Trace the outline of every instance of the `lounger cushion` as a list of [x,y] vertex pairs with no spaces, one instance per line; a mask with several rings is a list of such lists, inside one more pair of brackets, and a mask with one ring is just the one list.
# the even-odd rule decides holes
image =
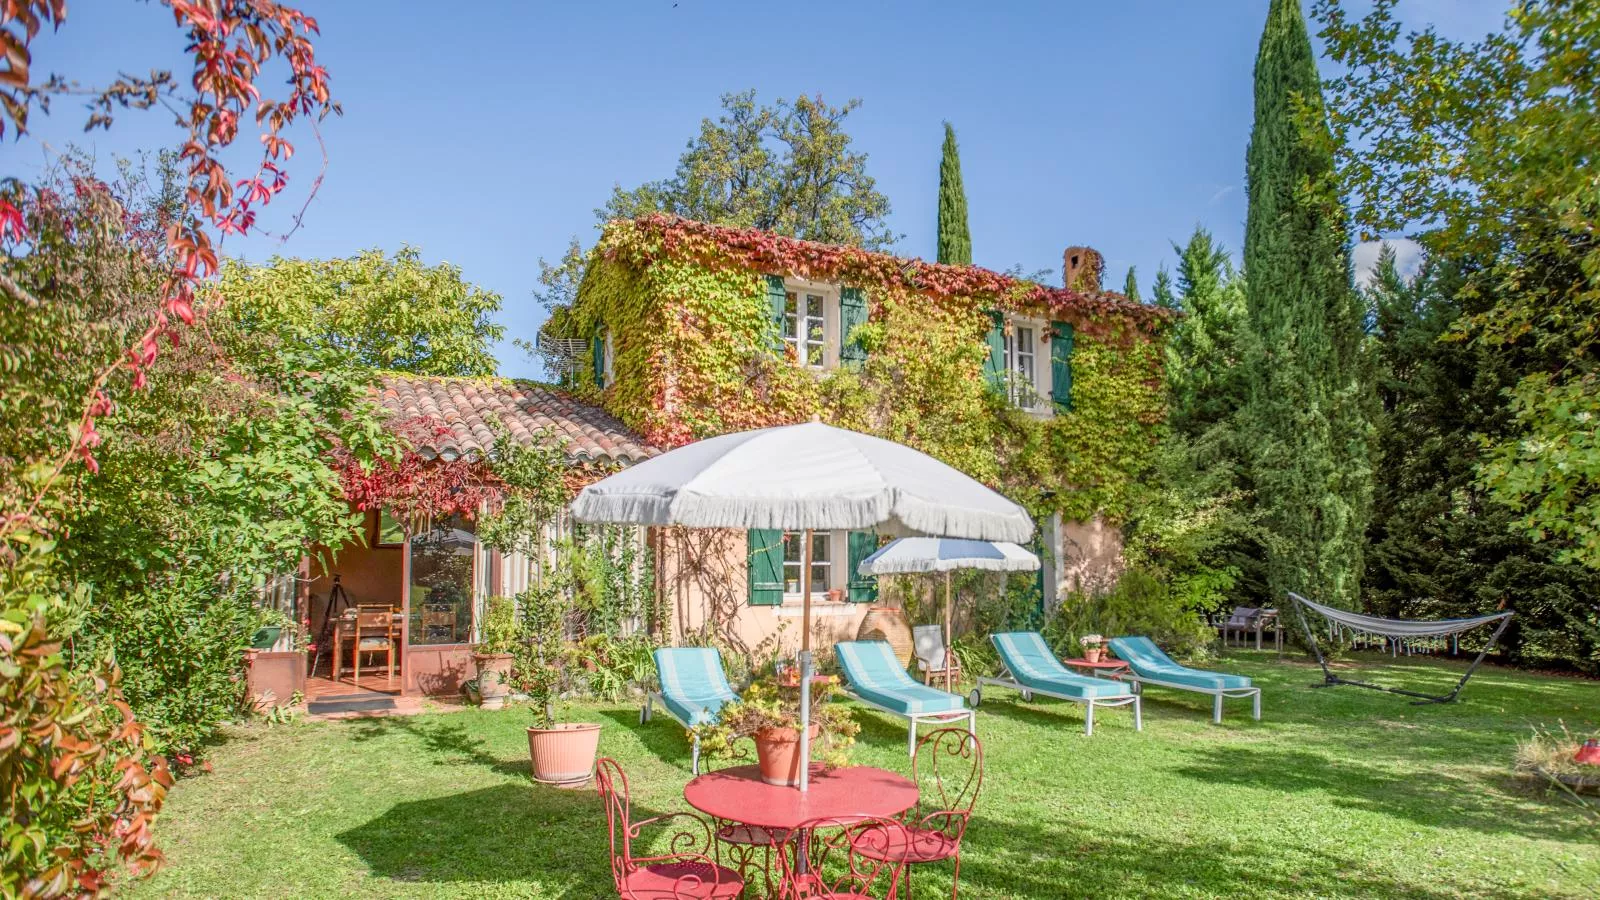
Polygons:
[[1034,690],[1081,700],[1123,697],[1131,694],[1131,688],[1122,682],[1080,675],[1067,670],[1054,656],[1038,632],[1012,632],[995,634],[991,637],[1007,669],[1018,683]]
[[1108,642],[1116,655],[1128,663],[1134,674],[1145,680],[1204,690],[1234,690],[1252,687],[1249,677],[1199,670],[1183,666],[1175,662],[1146,637],[1117,637]]
[[835,653],[853,694],[905,716],[965,710],[965,700],[958,695],[918,684],[901,665],[888,643],[879,641],[858,641],[835,644]]
[[715,648],[658,648],[654,655],[663,703],[680,722],[693,726],[715,721],[723,705],[738,698],[727,681],[721,664],[720,655]]

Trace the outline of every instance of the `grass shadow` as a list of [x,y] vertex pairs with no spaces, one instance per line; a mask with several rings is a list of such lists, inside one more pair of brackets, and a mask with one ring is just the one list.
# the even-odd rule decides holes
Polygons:
[[351,741],[358,744],[397,735],[415,739],[430,756],[435,765],[472,764],[482,766],[502,775],[528,777],[530,773],[527,757],[506,758],[493,753],[484,739],[472,735],[464,724],[447,721],[422,721],[410,716],[391,716],[351,720]]

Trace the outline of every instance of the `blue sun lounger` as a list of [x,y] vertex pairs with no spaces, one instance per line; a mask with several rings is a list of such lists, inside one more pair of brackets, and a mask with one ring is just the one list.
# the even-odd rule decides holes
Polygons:
[[975,733],[975,716],[961,696],[920,684],[908,674],[886,641],[853,641],[835,644],[834,651],[848,685],[843,692],[869,706],[909,720],[908,753],[914,757],[918,725],[925,722],[948,723],[966,720],[968,732]]
[[[653,653],[660,691],[647,693],[640,715],[641,724],[649,722],[653,715],[653,704],[659,702],[673,718],[687,729],[715,722],[724,704],[739,699],[726,678],[718,650],[714,648],[687,647],[683,648],[658,648]],[[698,775],[700,744],[698,735],[693,735],[691,770]]]
[[975,707],[981,702],[981,689],[984,684],[1006,687],[1020,691],[1026,700],[1036,694],[1084,704],[1086,709],[1085,735],[1093,735],[1094,712],[1097,707],[1133,706],[1135,730],[1142,730],[1142,712],[1140,698],[1129,685],[1119,681],[1085,676],[1070,672],[1056,657],[1038,632],[1012,632],[991,634],[991,640],[999,653],[1008,677],[980,677],[969,699]]
[[1182,666],[1173,660],[1148,638],[1140,636],[1126,636],[1110,639],[1109,644],[1116,656],[1129,664],[1130,672],[1123,677],[1139,687],[1150,685],[1207,694],[1213,697],[1213,723],[1221,723],[1223,698],[1251,698],[1253,702],[1253,718],[1260,720],[1260,689],[1253,686],[1249,677],[1206,671]]

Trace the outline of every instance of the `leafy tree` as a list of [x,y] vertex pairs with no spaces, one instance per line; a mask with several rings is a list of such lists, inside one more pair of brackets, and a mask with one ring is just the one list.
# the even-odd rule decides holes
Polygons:
[[1351,20],[1334,0],[1319,0],[1316,9],[1329,54],[1346,72],[1329,83],[1333,124],[1343,140],[1342,174],[1354,198],[1356,221],[1369,233],[1426,230],[1422,240],[1442,258],[1482,260],[1468,272],[1464,290],[1495,298],[1493,303],[1457,321],[1451,332],[1485,344],[1534,349],[1511,391],[1515,427],[1502,435],[1478,469],[1483,486],[1518,515],[1514,523],[1526,536],[1551,542],[1561,558],[1600,568],[1600,452],[1593,424],[1600,416],[1600,195],[1594,188],[1593,148],[1600,145],[1600,68],[1600,6],[1575,0],[1537,0],[1513,5],[1501,30],[1471,42],[1451,41],[1430,27],[1402,33],[1393,19],[1394,0],[1381,0],[1361,19]]
[[596,211],[601,220],[637,216],[659,211],[717,224],[755,228],[816,241],[884,249],[896,240],[885,222],[891,206],[866,170],[867,155],[853,150],[843,122],[861,103],[853,99],[841,107],[830,106],[817,96],[756,106],[754,89],[722,96],[723,115],[717,120],[703,119],[700,133],[688,146],[673,177],[624,191],[619,185],[604,208]]
[[1446,339],[1463,320],[1492,306],[1495,300],[1467,288],[1480,265],[1426,263],[1410,282],[1399,275],[1392,249],[1384,247],[1366,294],[1373,314],[1375,362],[1381,411],[1376,420],[1374,503],[1365,591],[1369,607],[1379,614],[1415,618],[1463,618],[1510,607],[1518,613],[1503,642],[1512,659],[1539,665],[1575,664],[1591,672],[1600,669],[1600,621],[1592,602],[1600,593],[1600,576],[1583,566],[1558,561],[1559,545],[1531,540],[1511,529],[1514,513],[1481,486],[1476,475],[1484,454],[1484,438],[1499,440],[1517,428],[1513,410],[1503,402],[1504,393],[1517,382],[1525,350],[1511,346]]
[[[314,51],[315,20],[274,0],[201,4],[168,2],[193,72],[181,80],[157,69],[147,78],[123,75],[104,87],[86,86],[34,63],[31,41],[46,26],[63,27],[67,4],[50,0],[20,0],[0,8],[0,42],[6,46],[7,70],[0,91],[0,129],[25,137],[31,111],[47,111],[53,95],[87,96],[90,128],[111,126],[114,110],[164,105],[175,112],[183,146],[179,182],[150,216],[136,215],[93,178],[25,185],[16,178],[0,179],[0,359],[8,381],[0,407],[0,605],[0,672],[0,808],[0,894],[43,897],[103,895],[115,876],[147,874],[162,863],[151,827],[170,779],[163,759],[149,756],[142,724],[128,712],[115,660],[86,653],[67,660],[62,648],[75,646],[91,592],[59,564],[64,520],[79,498],[73,488],[97,469],[106,445],[103,423],[148,385],[152,365],[196,318],[196,292],[217,267],[216,236],[253,230],[260,211],[285,188],[294,147],[285,135],[306,118],[338,110]],[[253,169],[235,170],[222,160],[238,137],[262,148]],[[275,89],[259,76],[274,71]]]
[[1141,298],[1136,275],[1136,266],[1130,266],[1125,280],[1124,293],[1127,298],[1135,302],[1141,302]]
[[938,237],[937,262],[958,265],[971,265],[972,251],[965,194],[961,174],[957,144],[953,127],[946,121],[941,161],[938,206]]
[[1252,455],[1250,473],[1264,528],[1274,537],[1268,547],[1269,591],[1275,599],[1293,590],[1348,609],[1358,604],[1364,537],[1370,502],[1368,395],[1361,369],[1362,313],[1350,281],[1345,214],[1335,176],[1331,136],[1324,120],[1315,60],[1298,0],[1273,0],[1268,13],[1255,67],[1255,118],[1247,156],[1249,200],[1244,251],[1251,355],[1247,367],[1251,397],[1239,421]]
[[224,267],[221,280],[222,315],[245,330],[290,325],[331,350],[351,353],[356,361],[371,368],[427,375],[464,376],[493,375],[498,367],[490,346],[504,335],[504,328],[492,321],[501,306],[501,296],[465,281],[459,267],[446,263],[427,267],[416,248],[404,247],[391,258],[373,249],[345,259],[313,260],[275,258],[263,267],[232,261]]

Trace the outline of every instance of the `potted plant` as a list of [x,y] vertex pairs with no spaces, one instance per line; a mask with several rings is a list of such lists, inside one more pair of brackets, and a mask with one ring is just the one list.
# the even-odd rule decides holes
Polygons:
[[597,723],[574,723],[557,721],[556,704],[565,676],[568,653],[565,641],[566,616],[570,603],[571,543],[565,540],[557,549],[557,559],[569,558],[566,565],[556,565],[546,582],[532,586],[523,594],[522,639],[514,669],[516,681],[530,700],[535,723],[527,729],[532,776],[538,782],[575,787],[587,782],[593,774],[601,725]]
[[515,603],[510,598],[495,596],[487,601],[485,615],[480,628],[481,640],[474,649],[474,660],[477,671],[477,688],[484,709],[501,709],[512,690],[511,676],[518,637]]
[[1100,663],[1105,655],[1105,638],[1098,634],[1089,634],[1081,637],[1079,642],[1083,650],[1086,661],[1090,663]]
[[[785,690],[771,682],[755,682],[743,693],[740,700],[729,703],[722,708],[717,722],[696,728],[703,751],[723,757],[734,755],[734,743],[742,737],[750,737],[756,745],[761,777],[769,785],[798,786],[801,761],[799,754],[799,690]],[[847,707],[826,702],[838,691],[836,679],[831,678],[809,686],[812,693],[810,730],[811,748],[825,766],[836,767],[848,764],[849,750],[859,729]]]

